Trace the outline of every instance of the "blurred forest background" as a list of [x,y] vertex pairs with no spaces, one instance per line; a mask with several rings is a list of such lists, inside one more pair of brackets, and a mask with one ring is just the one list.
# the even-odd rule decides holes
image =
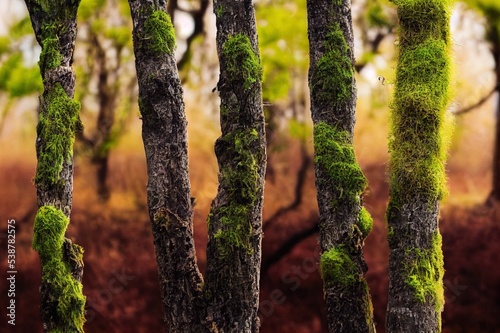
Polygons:
[[[84,292],[87,297],[87,332],[162,332],[162,311],[154,251],[146,204],[146,168],[141,133],[131,36],[131,20],[127,0],[82,0],[79,12],[79,28],[74,63],[77,75],[76,98],[82,105],[81,116],[86,129],[77,138],[75,146],[75,177],[73,211],[67,235],[85,248]],[[262,332],[327,332],[321,280],[318,269],[317,220],[318,216],[314,183],[312,140],[307,81],[308,56],[306,0],[255,0],[264,75],[264,100],[267,125],[268,163],[265,192],[261,308]],[[450,111],[457,114],[447,170],[449,179],[449,194],[442,205],[441,218],[446,273],[445,281],[446,304],[443,319],[443,332],[500,332],[500,204],[488,199],[492,186],[498,96],[500,35],[500,4],[495,0],[469,0],[457,3],[452,19],[455,64],[454,101]],[[0,232],[1,262],[0,332],[41,332],[39,304],[40,263],[35,251],[31,249],[33,220],[36,213],[36,193],[32,181],[36,165],[35,146],[38,96],[42,88],[37,62],[39,51],[23,0],[1,0],[0,43]],[[364,198],[367,208],[374,218],[374,230],[366,241],[365,254],[369,268],[367,279],[371,289],[378,332],[384,332],[388,282],[387,278],[388,250],[384,215],[388,199],[387,166],[388,117],[394,77],[397,20],[394,6],[386,0],[352,0],[358,94],[355,146],[358,160],[370,183]],[[218,62],[215,47],[215,21],[211,0],[170,0],[168,7],[177,30],[178,44],[176,54],[184,89],[189,128],[190,174],[193,194],[196,198],[195,217],[195,234],[199,266],[204,270],[208,210],[217,188],[217,166],[212,145],[219,134],[217,93],[213,91],[218,79]],[[6,241],[7,219],[17,220],[17,320],[15,330],[7,326]]]

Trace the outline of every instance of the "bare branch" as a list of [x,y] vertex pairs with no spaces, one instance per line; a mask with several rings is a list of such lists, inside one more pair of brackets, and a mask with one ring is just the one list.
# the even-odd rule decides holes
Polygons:
[[478,108],[488,101],[493,94],[500,89],[500,85],[496,85],[488,94],[483,97],[478,101],[476,103],[469,106],[460,110],[454,111],[453,114],[456,115],[461,115],[469,112],[474,110]]

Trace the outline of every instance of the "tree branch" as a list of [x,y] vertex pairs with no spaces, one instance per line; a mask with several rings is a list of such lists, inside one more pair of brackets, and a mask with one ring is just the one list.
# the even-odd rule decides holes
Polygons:
[[476,103],[469,106],[460,110],[456,111],[453,112],[454,115],[461,115],[469,112],[474,110],[478,108],[488,101],[491,96],[497,91],[500,89],[500,85],[496,85],[488,94],[483,97],[478,101]]
[[186,65],[190,58],[192,44],[195,38],[199,35],[203,33],[204,27],[204,16],[207,10],[209,4],[209,0],[201,0],[200,9],[193,11],[186,11],[192,16],[194,23],[194,29],[191,35],[187,38],[186,43],[187,47],[186,50],[179,61],[177,63],[178,70],[180,70]]
[[304,240],[313,235],[319,232],[319,228],[317,222],[317,217],[316,217],[312,226],[294,235],[288,239],[273,253],[269,257],[263,258],[263,261],[261,271],[261,278],[265,276],[270,268],[288,254],[300,243]]
[[308,154],[306,150],[305,146],[302,142],[301,147],[301,152],[302,162],[297,174],[297,180],[294,191],[294,200],[288,205],[283,207],[278,210],[269,218],[264,222],[263,231],[267,232],[270,228],[273,225],[285,214],[293,210],[299,206],[302,202],[303,196],[303,190],[305,186],[306,182],[306,178],[308,169],[312,162],[311,158]]

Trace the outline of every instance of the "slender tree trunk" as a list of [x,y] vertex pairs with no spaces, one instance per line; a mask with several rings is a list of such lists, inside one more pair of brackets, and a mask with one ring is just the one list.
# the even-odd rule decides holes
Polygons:
[[261,94],[261,72],[252,2],[219,1],[215,3],[219,33],[217,38],[221,65],[221,74],[218,86],[221,97],[221,118],[222,136],[217,140],[215,148],[220,169],[218,194],[212,205],[209,221],[209,242],[207,252],[207,277],[204,283],[197,267],[193,237],[192,211],[188,173],[186,123],[181,87],[173,53],[175,46],[175,33],[163,1],[129,0],[134,26],[134,46],[139,87],[139,104],[143,122],[143,134],[148,170],[148,204],[154,239],[165,315],[170,332],[202,333],[207,332],[258,332],[259,324],[257,319],[261,246],[262,203],[265,163],[265,138]]
[[498,32],[494,29],[492,29],[492,40],[491,40],[495,62],[496,87],[497,97],[497,103],[495,117],[496,121],[495,132],[494,150],[493,159],[493,174],[492,191],[488,199],[488,203],[500,202],[500,36],[500,32]]
[[399,57],[396,72],[395,93],[391,116],[392,126],[389,145],[391,157],[390,168],[390,200],[387,213],[390,252],[389,273],[390,282],[386,324],[388,333],[433,333],[441,331],[441,313],[444,304],[443,285],[443,259],[440,233],[438,227],[439,202],[446,191],[446,179],[444,167],[446,159],[445,135],[450,77],[450,34],[449,30],[450,0],[396,0],[399,22]]
[[169,331],[173,333],[182,332],[210,332],[203,324],[205,315],[202,288],[202,277],[197,266],[193,235],[192,210],[188,172],[187,125],[183,101],[183,94],[174,57],[175,34],[170,18],[166,12],[164,1],[129,0],[133,21],[133,40],[139,88],[139,105],[143,123],[142,132],[146,156],[148,176],[147,192],[149,213],[153,235],[165,316]]
[[259,279],[261,259],[262,211],[266,150],[261,88],[261,68],[259,56],[254,8],[251,0],[236,1],[232,0],[214,0],[217,29],[217,48],[220,61],[220,78],[217,86],[221,100],[220,110],[222,135],[217,141],[215,147],[220,172],[218,193],[212,204],[209,219],[209,240],[207,252],[207,274],[206,289],[208,301],[208,318],[218,332],[258,332],[260,324],[258,318]]
[[[115,82],[111,83],[109,70],[106,65],[106,53],[95,35],[95,44],[97,48],[97,53],[98,87],[99,112],[97,117],[96,130],[94,142],[92,162],[96,168],[95,172],[98,197],[103,201],[107,201],[110,196],[110,190],[107,184],[108,169],[108,165],[110,153],[110,146],[112,138],[112,129],[115,122],[115,117],[116,101],[118,97],[118,84]],[[119,52],[117,56],[117,62],[119,57]]]
[[77,29],[76,17],[80,0],[68,1],[64,0],[46,1],[25,0],[37,41],[42,47],[39,64],[44,86],[44,91],[40,100],[36,147],[38,161],[35,179],[37,191],[38,210],[34,224],[33,248],[38,251],[42,267],[41,300],[41,313],[44,332],[60,331],[83,332],[85,298],[82,293],[81,277],[83,273],[82,248],[63,237],[68,224],[72,203],[73,173],[73,144],[76,130],[82,129],[78,113],[80,104],[73,100],[75,81],[75,76],[71,66]]
[[323,279],[329,332],[374,332],[373,311],[367,283],[364,276],[367,269],[362,251],[364,240],[372,228],[372,219],[362,205],[361,195],[367,184],[366,180],[356,161],[352,144],[355,115],[356,92],[354,74],[353,38],[350,1],[307,0],[309,32],[310,58],[309,82],[311,94],[311,109],[314,127],[315,166],[319,211],[320,244],[322,248],[321,269]]

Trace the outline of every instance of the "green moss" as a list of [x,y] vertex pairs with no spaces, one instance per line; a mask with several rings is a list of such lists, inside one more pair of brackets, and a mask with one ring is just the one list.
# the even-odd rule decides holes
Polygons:
[[365,207],[361,207],[361,209],[359,213],[357,225],[362,234],[365,239],[373,229],[373,219]]
[[414,295],[417,300],[421,302],[430,302],[434,303],[437,312],[441,312],[444,305],[444,290],[443,286],[444,266],[442,247],[442,239],[440,233],[436,232],[429,249],[419,250],[421,249],[415,249],[408,251],[407,256],[411,259],[405,266],[407,273],[406,283],[414,290]]
[[38,163],[35,178],[35,185],[47,188],[57,185],[60,179],[60,175],[64,162],[68,162],[72,156],[72,152],[75,135],[75,131],[81,130],[82,126],[78,114],[80,104],[69,97],[58,82],[50,91],[45,93],[42,97],[42,104],[46,106],[39,115],[39,122],[37,126],[37,130],[39,149]]
[[360,275],[357,267],[350,257],[347,251],[344,247],[334,247],[322,254],[320,261],[321,272],[325,285],[336,286],[346,288],[360,281]]
[[399,43],[401,47],[410,46],[415,46],[430,38],[432,39],[445,41],[449,45],[450,39],[449,18],[451,14],[452,4],[456,1],[452,0],[437,0],[433,1],[427,0],[393,0],[397,8],[400,26],[399,31]]
[[42,49],[40,55],[40,59],[39,66],[43,74],[47,70],[54,69],[61,65],[62,57],[60,50],[59,40],[56,38],[45,38],[42,42]]
[[251,239],[252,234],[251,215],[258,193],[258,180],[259,178],[257,160],[260,159],[251,152],[251,146],[258,141],[258,132],[254,129],[246,129],[229,134],[221,139],[227,146],[227,151],[230,155],[233,162],[230,166],[222,170],[221,177],[221,184],[226,190],[227,199],[225,204],[216,209],[211,215],[217,215],[220,223],[220,227],[214,235],[218,248],[222,255],[227,255],[231,253],[234,248],[240,248],[252,252]]
[[318,61],[314,69],[311,84],[312,93],[316,96],[317,101],[321,104],[329,105],[349,101],[353,94],[353,81],[354,71],[353,64],[349,55],[349,48],[347,44],[343,33],[338,23],[334,23],[331,27],[325,39],[324,46],[324,54]]
[[215,13],[218,18],[220,18],[222,15],[224,10],[222,5],[220,5],[216,8]]
[[350,197],[355,201],[359,201],[359,197],[367,186],[367,181],[356,161],[354,150],[351,141],[351,135],[346,131],[340,131],[324,122],[318,122],[314,127],[314,139],[315,161],[320,168],[327,174],[329,179],[341,195]]
[[391,243],[394,237],[394,228],[388,224],[387,227],[387,232],[388,242]]
[[[396,79],[394,100],[392,104],[391,125],[391,133],[389,144],[391,155],[390,175],[391,179],[391,195],[395,206],[399,206],[399,200],[412,200],[417,193],[428,199],[430,203],[440,200],[446,193],[446,182],[445,167],[451,127],[446,110],[450,99],[450,73],[449,38],[447,30],[449,15],[446,1],[400,0],[399,14],[404,16],[400,18],[403,22],[399,33],[404,39],[407,34],[419,36],[418,42],[413,41],[400,45]],[[408,12],[409,8],[418,9],[418,13]],[[430,11],[424,16],[421,12],[425,10]],[[419,24],[412,21],[425,20]],[[426,28],[427,20],[431,26]],[[439,18],[440,22],[433,22]],[[432,29],[440,31],[435,33]],[[440,28],[433,27],[437,24]]]
[[[83,325],[85,321],[85,297],[82,292],[82,287],[81,283],[75,280],[71,274],[70,266],[64,261],[63,254],[64,234],[69,223],[68,219],[63,212],[51,206],[41,206],[35,218],[34,227],[33,247],[39,254],[42,267],[42,281],[47,286],[50,291],[50,302],[55,305],[55,310],[53,314],[53,321],[57,328],[65,332],[83,332]],[[76,247],[81,250],[79,254],[75,254],[81,259],[82,252],[81,247]]]
[[238,34],[231,37],[224,43],[222,50],[222,55],[221,60],[226,67],[227,77],[233,86],[242,85],[245,90],[247,90],[253,86],[253,84],[260,83],[262,79],[262,70],[258,54],[253,49],[250,41],[248,37],[242,34]]
[[162,10],[155,10],[146,20],[144,24],[145,39],[148,47],[155,55],[159,55],[166,53],[170,55],[174,52],[176,46],[175,31],[170,16]]

